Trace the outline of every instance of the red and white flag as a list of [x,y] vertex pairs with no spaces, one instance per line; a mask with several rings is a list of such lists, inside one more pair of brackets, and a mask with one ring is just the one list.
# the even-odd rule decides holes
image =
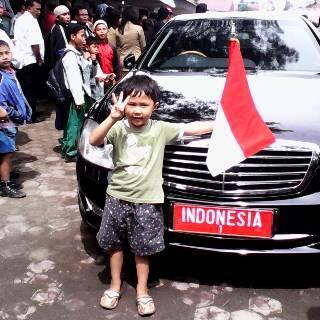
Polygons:
[[217,112],[216,118],[208,150],[206,162],[208,169],[213,177],[223,172],[263,149],[271,144],[275,141],[275,137],[263,120],[257,110],[250,92],[245,69],[240,49],[240,45],[238,39],[231,39],[229,45],[229,59],[228,72],[220,107]]

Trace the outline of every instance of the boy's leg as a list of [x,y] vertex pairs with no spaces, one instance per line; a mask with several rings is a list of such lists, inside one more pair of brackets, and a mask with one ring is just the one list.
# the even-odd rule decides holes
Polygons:
[[148,294],[148,285],[147,287],[149,273],[149,269],[150,261],[149,257],[145,256],[135,256],[136,267],[137,271],[137,281],[138,279],[136,291],[137,289],[137,297],[143,296]]
[[81,128],[84,116],[84,112],[83,107],[79,109],[76,109],[76,107],[73,102],[70,107],[67,123],[64,132],[62,143],[62,154],[67,158],[72,158],[76,156],[77,154],[77,149],[76,142],[79,135],[80,129]]
[[0,173],[1,181],[4,182],[8,182],[10,179],[10,171],[11,165],[12,153],[1,154],[0,167]]
[[11,161],[13,153],[5,153],[7,154],[2,154],[0,160],[0,178],[1,176],[0,185],[0,196],[14,198],[22,198],[26,196],[26,194],[15,187],[11,181],[10,183],[10,177]]
[[137,273],[137,279],[138,279],[136,291],[137,291],[137,302],[138,312],[141,316],[145,316],[153,314],[156,311],[154,302],[152,298],[148,294],[148,280],[150,260],[148,256],[135,256],[136,265]]
[[130,226],[130,230],[128,230],[128,240],[131,251],[135,254],[135,258],[137,273],[137,306],[139,315],[144,316],[150,315],[154,313],[156,309],[153,299],[148,293],[148,281],[150,265],[150,256],[162,251],[164,249],[163,230],[163,220],[161,208],[161,205],[155,204],[133,204],[131,205],[133,213],[132,219],[128,225]]
[[85,96],[85,104],[79,109],[77,109],[75,104],[72,102],[69,109],[68,118],[62,142],[62,154],[67,158],[72,158],[76,157],[77,153],[77,140],[80,134],[80,131],[85,118],[85,114],[91,105],[91,101],[89,97]]
[[120,292],[121,286],[121,273],[123,262],[123,252],[122,250],[118,250],[111,253],[110,254],[110,260],[111,278],[111,282],[110,289],[116,291],[116,292]]
[[111,280],[111,284],[109,289],[105,291],[102,297],[101,296],[100,305],[104,308],[109,309],[113,309],[117,307],[120,298],[121,280],[121,273],[123,262],[123,251],[121,250],[117,250],[110,253],[110,258]]
[[121,282],[121,273],[123,262],[123,258],[124,254],[122,248],[125,232],[122,227],[123,223],[122,217],[125,213],[125,211],[118,199],[111,197],[107,195],[100,229],[97,235],[97,240],[101,248],[110,254],[111,283],[109,289],[105,291],[100,301],[101,306],[107,309],[114,309],[118,304],[120,296]]

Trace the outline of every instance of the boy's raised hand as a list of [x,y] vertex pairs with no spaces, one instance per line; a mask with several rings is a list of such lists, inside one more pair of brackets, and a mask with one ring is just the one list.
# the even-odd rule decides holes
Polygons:
[[124,113],[125,107],[128,102],[130,98],[129,94],[126,99],[123,102],[123,92],[121,91],[118,100],[116,97],[114,93],[112,93],[112,100],[113,104],[110,115],[113,120],[117,121],[122,119],[124,115]]

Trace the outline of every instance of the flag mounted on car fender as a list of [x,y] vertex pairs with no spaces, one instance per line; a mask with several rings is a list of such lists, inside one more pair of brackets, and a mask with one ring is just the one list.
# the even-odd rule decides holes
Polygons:
[[275,137],[263,120],[257,110],[250,92],[245,69],[240,49],[240,44],[238,39],[231,39],[229,43],[229,57],[228,72],[221,100],[221,103],[216,116],[213,133],[210,140],[206,162],[208,169],[213,177],[223,172],[263,149],[271,144],[275,141]]

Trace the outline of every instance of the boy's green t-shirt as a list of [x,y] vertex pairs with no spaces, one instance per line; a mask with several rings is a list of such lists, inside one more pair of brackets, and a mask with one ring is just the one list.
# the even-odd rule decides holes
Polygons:
[[114,167],[107,190],[108,194],[116,198],[130,202],[137,203],[163,203],[164,197],[162,187],[163,180],[162,175],[163,162],[165,145],[173,143],[178,139],[181,130],[179,125],[162,121],[150,120],[145,128],[141,129],[130,128],[127,120],[123,120],[116,123],[110,130],[107,135],[107,141],[113,145],[113,157]]

